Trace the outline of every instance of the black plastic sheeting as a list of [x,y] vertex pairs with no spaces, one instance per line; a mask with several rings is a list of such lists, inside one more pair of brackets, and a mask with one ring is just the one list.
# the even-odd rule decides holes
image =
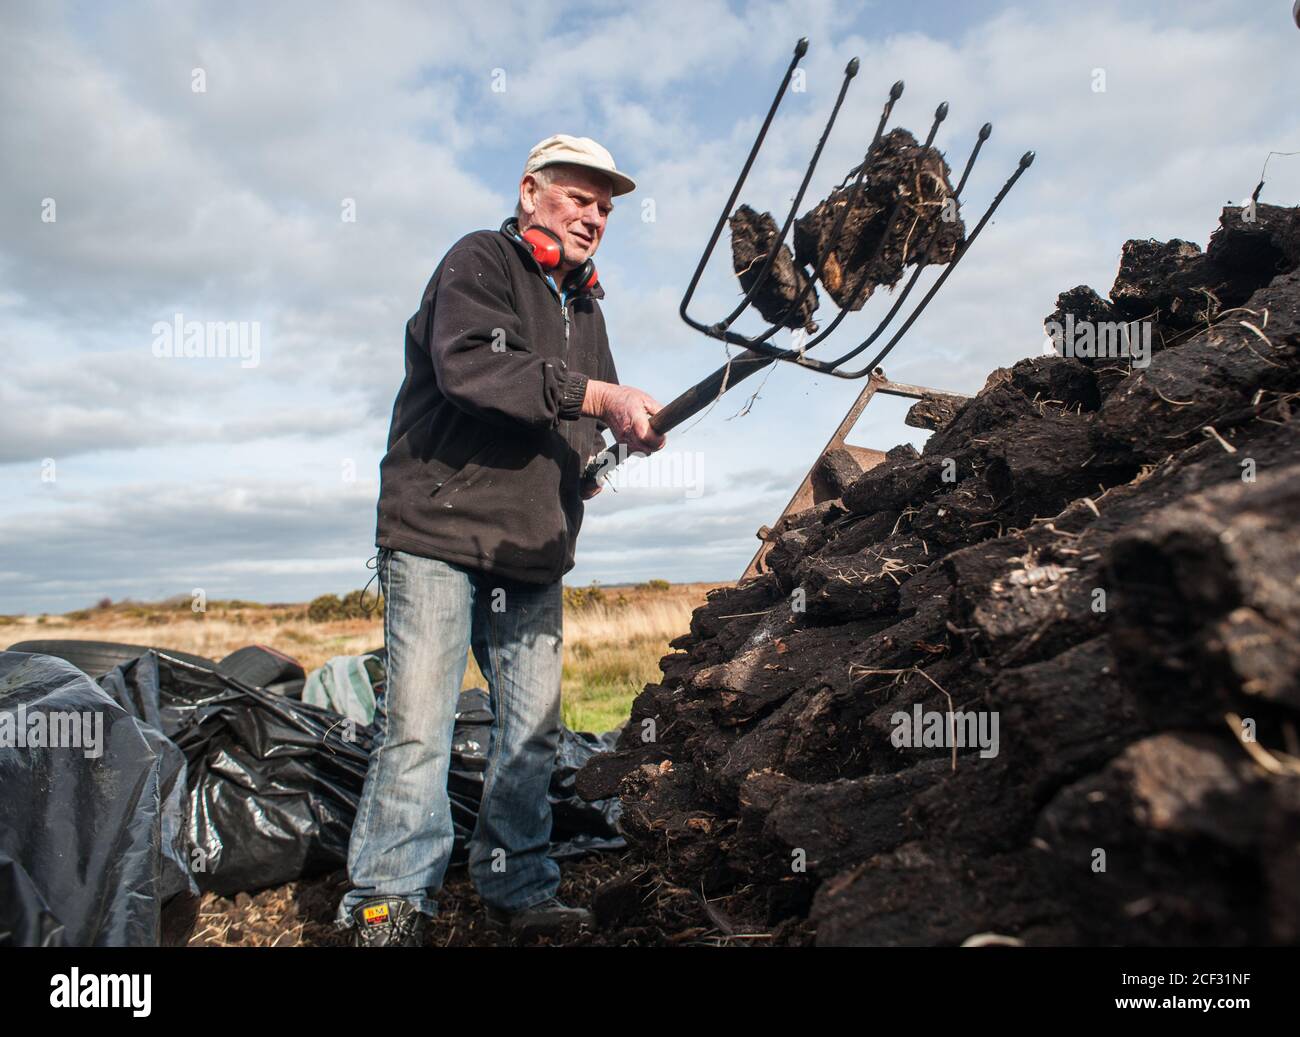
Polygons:
[[[149,652],[94,681],[63,659],[0,651],[0,711],[71,711],[103,714],[103,756],[89,760],[82,751],[0,748],[0,945],[156,945],[164,903],[176,894],[249,892],[345,867],[349,838],[376,730],[372,725],[357,725],[330,711],[249,686],[205,667]],[[586,803],[574,792],[575,774],[594,754],[612,748],[612,739],[563,730],[550,790],[554,818],[552,856],[563,858],[625,845],[617,830],[619,800]],[[459,701],[449,785],[456,836],[453,863],[463,863],[480,802],[492,717],[486,692],[469,691]]]
[[[73,664],[49,656],[0,651],[0,803],[0,944],[59,946],[139,946],[159,943],[162,904],[175,894],[196,892],[186,867],[185,844],[180,825],[184,810],[185,762],[181,752],[158,731],[122,707]],[[62,733],[55,738],[36,736],[37,724]],[[82,728],[74,742],[68,721]]]
[[127,708],[158,725],[183,753],[188,765],[189,797],[183,820],[194,876],[201,890],[227,895],[264,888],[337,868],[345,864],[347,843],[365,773],[371,736],[369,729],[352,726],[334,713],[252,687],[243,687],[213,671],[149,653],[103,677],[104,689]]
[[[349,837],[363,785],[376,728],[350,722],[334,712],[237,683],[218,674],[150,653],[104,677],[104,689],[142,718],[150,719],[182,749],[189,764],[190,795],[186,826],[200,888],[224,895],[255,890],[345,867]],[[625,845],[616,828],[621,806],[617,798],[588,804],[575,794],[575,774],[595,754],[612,748],[612,739],[563,730],[549,792],[553,810],[552,857],[564,858]],[[492,718],[486,691],[463,692],[458,707],[448,787],[456,836],[452,864],[464,863],[481,796]]]

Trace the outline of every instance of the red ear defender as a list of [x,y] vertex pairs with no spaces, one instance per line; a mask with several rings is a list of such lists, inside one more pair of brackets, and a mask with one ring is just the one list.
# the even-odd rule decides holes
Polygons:
[[565,281],[565,289],[583,295],[590,294],[599,280],[594,262],[590,258],[569,274]]
[[559,237],[545,227],[533,226],[524,231],[520,235],[521,240],[531,248],[533,257],[543,269],[550,270],[560,266],[564,259],[563,245]]
[[[529,248],[534,259],[544,270],[551,271],[562,265],[565,257],[562,240],[549,229],[539,226],[532,226],[520,233],[516,222],[513,218],[505,221],[502,226],[502,232],[519,240]],[[564,290],[582,295],[590,294],[600,280],[593,261],[589,259],[568,274],[563,283]]]

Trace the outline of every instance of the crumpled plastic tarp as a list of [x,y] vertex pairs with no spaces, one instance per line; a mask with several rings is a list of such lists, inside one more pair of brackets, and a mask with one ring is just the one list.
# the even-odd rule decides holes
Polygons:
[[104,678],[105,689],[142,716],[153,717],[184,754],[189,768],[189,797],[184,824],[195,878],[202,890],[227,895],[276,885],[341,866],[366,769],[371,732],[331,712],[236,682],[211,671],[150,653],[124,665]]
[[[152,718],[183,751],[188,762],[190,795],[186,825],[199,887],[225,895],[255,890],[344,867],[352,824],[360,797],[376,729],[325,709],[248,687],[201,668],[149,653],[104,678],[105,689],[144,718]],[[622,805],[616,798],[589,804],[575,795],[575,773],[593,754],[611,748],[611,741],[563,729],[549,793],[554,816],[551,855],[560,859],[625,845],[616,828]],[[463,691],[458,707],[448,785],[456,836],[452,864],[464,863],[481,796],[492,718],[486,691]]]
[[[176,893],[197,893],[186,866],[184,834],[185,762],[181,752],[154,727],[132,714],[72,664],[51,656],[0,651],[0,793],[0,944],[63,946],[147,946],[159,943],[162,904]],[[53,746],[35,744],[35,724],[49,725],[56,714],[79,722],[82,731],[75,742],[64,722]]]
[[596,851],[623,848],[626,844],[617,827],[622,811],[622,801],[616,797],[589,802],[581,798],[576,792],[576,775],[595,754],[613,750],[619,733],[612,731],[598,736],[590,733],[573,731],[563,727],[549,790],[553,818],[551,856],[560,859]]
[[[105,754],[97,761],[63,750],[0,749],[0,944],[149,945],[158,943],[161,907],[174,894],[209,890],[224,895],[256,890],[342,868],[376,730],[325,709],[250,687],[205,667],[150,652],[102,676],[98,684],[69,663],[50,656],[0,652],[0,712],[15,707],[102,712]],[[574,793],[575,773],[594,753],[610,749],[610,740],[563,729],[550,791],[554,819],[551,855],[562,858],[625,845],[616,828],[621,805],[617,799],[587,804]],[[453,863],[463,863],[480,802],[492,720],[486,691],[461,693],[448,783],[456,835]]]
[[[553,819],[551,856],[561,859],[597,850],[622,848],[624,841],[615,829],[622,804],[616,799],[594,803],[585,802],[576,793],[576,773],[595,753],[612,750],[618,732],[597,736],[562,727],[550,788]],[[449,776],[449,794],[456,836],[451,863],[463,863],[467,858],[466,842],[473,829],[482,793],[493,716],[487,691],[481,688],[462,690],[458,701]],[[386,657],[383,651],[364,655],[335,657],[307,676],[303,699],[368,724],[373,720],[376,695],[382,695],[386,676]]]

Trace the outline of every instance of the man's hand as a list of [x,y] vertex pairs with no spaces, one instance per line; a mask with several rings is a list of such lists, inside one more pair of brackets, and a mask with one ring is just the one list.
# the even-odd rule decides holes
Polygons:
[[582,407],[582,414],[600,419],[609,427],[617,442],[625,444],[630,453],[650,454],[662,448],[665,443],[665,437],[653,429],[648,419],[662,408],[651,396],[634,387],[589,379]]

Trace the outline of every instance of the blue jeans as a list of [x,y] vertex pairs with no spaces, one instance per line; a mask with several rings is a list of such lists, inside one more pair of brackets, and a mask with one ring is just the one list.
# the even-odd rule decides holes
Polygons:
[[470,647],[488,684],[494,718],[481,806],[469,849],[469,871],[477,891],[488,905],[506,911],[524,910],[556,894],[560,869],[548,855],[552,817],[547,794],[559,739],[562,656],[562,586],[509,583],[441,561],[384,549],[378,559],[388,657],[387,687],[376,714],[377,734],[350,842],[348,868],[352,887],[340,904],[338,921],[349,926],[351,910],[369,896],[399,896],[431,916],[453,848],[453,826],[447,784],[456,707]]

